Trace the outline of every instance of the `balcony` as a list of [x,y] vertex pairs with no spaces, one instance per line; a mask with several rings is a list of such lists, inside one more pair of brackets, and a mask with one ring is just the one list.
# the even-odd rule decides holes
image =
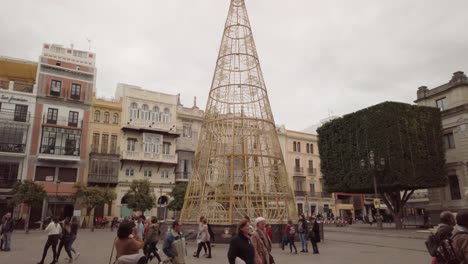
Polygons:
[[91,154],[95,154],[112,155],[119,155],[120,153],[120,148],[117,146],[111,146],[102,144],[100,145],[96,145],[92,144],[91,147],[91,151],[90,149]]
[[33,93],[33,87],[34,85],[30,83],[24,83],[16,81],[0,81],[0,89],[16,91],[17,92],[29,93]]
[[26,145],[25,144],[7,143],[0,143],[0,152],[20,153],[25,153],[25,149]]
[[88,177],[88,183],[92,184],[105,185],[110,185],[115,186],[118,182],[118,176],[116,175],[104,175],[90,174]]
[[43,121],[43,125],[47,126],[48,125],[64,127],[76,128],[81,129],[83,124],[82,119],[77,119],[73,120],[68,118],[68,117],[63,116],[59,116],[56,118],[52,118],[50,119],[46,117],[48,116],[44,116]]
[[332,193],[322,192],[311,192],[310,195],[310,197],[319,198],[331,198],[333,197]]
[[302,167],[294,166],[293,170],[295,174],[303,174],[304,172],[304,168]]
[[121,152],[121,159],[125,160],[142,161],[160,163],[170,163],[177,164],[177,155],[175,154],[164,154],[149,152],[143,152],[129,151],[125,150]]
[[192,174],[189,172],[176,172],[175,176],[175,180],[178,181],[184,182],[188,182],[189,178],[189,176]]
[[6,109],[0,109],[0,120],[10,121],[21,122],[25,123],[29,122],[30,118],[30,112],[24,112]]
[[0,178],[0,189],[10,189],[19,181],[16,179],[4,179]]
[[138,118],[133,118],[135,119],[130,119],[125,125],[124,123],[124,127],[136,129],[146,129],[158,131],[164,131],[164,132],[176,134],[177,133],[176,131],[175,124],[168,122],[170,123],[159,122],[150,120],[146,120]]
[[64,160],[62,161],[80,161],[80,149],[75,147],[52,146],[48,145],[41,145],[40,150],[39,159]]
[[306,191],[298,191],[296,190],[294,191],[295,197],[305,197],[306,195]]
[[317,168],[307,168],[307,171],[308,175],[313,176],[315,176],[317,173]]

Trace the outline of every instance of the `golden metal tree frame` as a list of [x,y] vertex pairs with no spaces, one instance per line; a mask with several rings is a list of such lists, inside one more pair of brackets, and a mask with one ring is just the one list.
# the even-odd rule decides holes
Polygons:
[[252,218],[260,216],[264,217],[272,224],[286,222],[288,218],[296,216],[295,205],[292,190],[289,185],[283,157],[260,65],[244,0],[232,0],[230,6],[218,57],[195,158],[193,174],[189,182],[181,215],[181,221],[185,223],[195,223],[201,215],[206,216],[212,224],[233,225],[246,215]]

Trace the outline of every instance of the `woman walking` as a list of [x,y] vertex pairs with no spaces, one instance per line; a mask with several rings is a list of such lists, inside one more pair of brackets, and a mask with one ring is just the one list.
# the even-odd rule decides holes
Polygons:
[[302,213],[299,217],[298,226],[297,224],[298,228],[299,238],[301,242],[302,250],[299,252],[308,252],[308,233],[307,222],[303,214]]
[[147,262],[151,261],[153,257],[153,256],[157,258],[159,264],[161,260],[160,256],[157,251],[157,247],[156,247],[159,237],[159,225],[156,217],[152,217],[150,226],[148,227],[148,231],[145,236],[145,246],[144,248],[145,254],[147,258]]
[[288,224],[286,226],[285,231],[290,248],[290,253],[294,253],[293,252],[292,250],[293,246],[295,251],[294,254],[297,254],[297,249],[295,243],[296,230],[292,221],[293,220],[288,220]]
[[212,258],[211,253],[210,239],[210,235],[208,230],[207,219],[203,217],[201,225],[199,227],[199,232],[197,237],[197,241],[199,240],[197,251],[195,255],[194,256],[198,258],[200,253],[203,246],[204,244],[207,248],[208,252],[208,256],[205,257],[208,258]]
[[51,264],[56,264],[57,262],[56,258],[57,252],[57,246],[62,230],[61,226],[60,226],[58,218],[54,218],[52,222],[49,223],[45,230],[48,234],[48,238],[44,247],[42,258],[40,262],[37,263],[40,264],[44,264],[44,261],[47,255],[48,248],[49,249],[52,245],[53,258],[53,262],[52,260]]
[[251,239],[255,252],[255,264],[270,264],[274,263],[273,259],[270,254],[272,249],[272,245],[270,240],[265,230],[266,222],[265,218],[259,217],[255,220],[256,228],[252,235]]
[[74,253],[75,255],[75,259],[73,260],[77,260],[80,255],[80,253],[76,251],[73,247],[73,244],[77,237],[78,228],[79,228],[78,218],[75,216],[73,216],[71,222],[71,241],[70,239],[69,245],[70,251]]
[[64,247],[66,252],[68,256],[68,263],[72,263],[73,259],[70,248],[70,243],[72,239],[71,224],[67,217],[63,224],[62,231],[62,235],[60,241],[56,259],[57,263],[58,262],[61,252],[62,248]]
[[313,254],[319,254],[319,252],[317,244],[321,240],[320,235],[320,229],[318,224],[315,218],[311,217],[310,218],[309,237],[311,241],[313,250]]
[[237,235],[231,239],[228,251],[228,258],[229,264],[236,264],[236,259],[244,261],[247,264],[255,264],[255,252],[251,242],[249,231],[249,220],[243,218],[240,222],[237,228]]

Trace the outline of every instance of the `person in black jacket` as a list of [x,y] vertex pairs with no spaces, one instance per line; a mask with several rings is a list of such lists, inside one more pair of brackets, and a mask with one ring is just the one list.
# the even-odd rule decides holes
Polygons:
[[10,212],[8,212],[3,218],[1,224],[1,233],[3,236],[3,244],[1,250],[6,251],[10,251],[11,239],[12,233],[13,231],[15,226],[14,221]]
[[310,217],[309,237],[311,241],[313,250],[313,254],[319,254],[318,246],[317,243],[320,242],[321,238],[320,237],[320,228],[316,220],[318,220],[316,218],[312,217]]
[[62,248],[64,247],[67,254],[69,263],[73,263],[73,260],[71,252],[70,243],[72,239],[72,235],[71,226],[70,220],[66,219],[63,221],[62,232],[59,245],[57,256],[55,261],[58,262]]
[[250,239],[249,228],[249,222],[246,218],[240,221],[240,222],[237,228],[237,235],[232,238],[230,242],[228,253],[228,258],[229,264],[235,264],[236,257],[242,260],[247,264],[255,264],[254,259],[255,253]]

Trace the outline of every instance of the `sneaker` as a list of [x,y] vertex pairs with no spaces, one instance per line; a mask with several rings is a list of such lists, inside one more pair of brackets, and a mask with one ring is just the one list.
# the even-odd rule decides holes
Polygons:
[[78,253],[77,251],[75,258],[76,261],[80,255],[79,251]]

